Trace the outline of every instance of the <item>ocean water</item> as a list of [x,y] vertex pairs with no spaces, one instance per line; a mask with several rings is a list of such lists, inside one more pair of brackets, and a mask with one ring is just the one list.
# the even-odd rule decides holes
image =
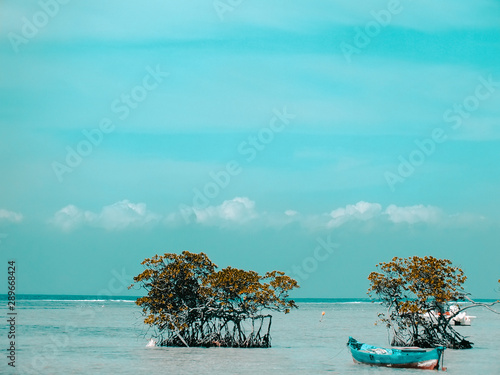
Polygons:
[[[0,373],[9,374],[260,374],[421,374],[423,370],[377,368],[353,363],[345,344],[350,335],[369,344],[388,345],[387,332],[383,326],[374,324],[381,307],[375,303],[339,300],[333,301],[298,302],[300,308],[287,315],[274,314],[271,332],[272,348],[262,349],[204,348],[174,348],[146,347],[151,335],[142,322],[141,311],[131,300],[94,300],[90,297],[74,297],[63,300],[45,297],[31,297],[17,300],[16,331],[16,369],[7,365],[8,332],[6,299],[1,300],[0,319],[0,340],[3,354],[0,359]],[[498,348],[500,328],[500,316],[483,309],[475,309],[468,313],[477,316],[471,327],[456,327],[475,343],[474,349],[458,351],[446,349],[444,361],[449,374],[500,374],[500,352]],[[323,310],[325,314],[321,321]]]

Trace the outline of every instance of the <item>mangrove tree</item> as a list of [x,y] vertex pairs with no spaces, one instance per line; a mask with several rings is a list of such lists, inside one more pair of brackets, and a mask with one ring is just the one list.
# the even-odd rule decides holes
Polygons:
[[134,283],[147,290],[147,295],[136,300],[136,304],[142,307],[144,322],[156,331],[153,335],[161,346],[189,346],[258,347],[270,347],[271,343],[270,333],[272,317],[268,312],[273,311],[288,313],[293,308],[297,307],[294,301],[288,298],[291,290],[298,287],[297,282],[280,271],[272,271],[260,276],[257,272],[228,267],[220,270],[203,252],[198,254],[185,251],[180,254],[170,253],[146,259],[141,263],[146,269],[134,278]]

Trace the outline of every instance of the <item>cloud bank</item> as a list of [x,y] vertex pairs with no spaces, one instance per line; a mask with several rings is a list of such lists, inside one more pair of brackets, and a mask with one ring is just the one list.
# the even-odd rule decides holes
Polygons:
[[[448,214],[438,207],[420,204],[409,206],[399,206],[391,204],[384,208],[380,203],[361,201],[318,214],[303,214],[290,208],[282,212],[276,212],[258,211],[256,202],[247,197],[236,197],[225,201],[218,205],[212,205],[205,208],[198,208],[185,206],[177,212],[173,212],[163,215],[148,210],[145,203],[133,203],[128,200],[123,200],[102,208],[100,212],[95,212],[84,210],[70,204],[57,211],[49,221],[53,225],[64,231],[70,231],[83,226],[96,227],[111,231],[163,224],[167,226],[199,225],[204,226],[225,228],[232,227],[283,227],[294,223],[310,230],[333,230],[341,227],[349,223],[353,225],[370,222],[388,225],[404,225],[427,224],[447,226],[452,225],[458,226],[471,224],[484,221],[485,217],[469,213]],[[11,220],[22,220],[11,213]],[[0,218],[7,215],[0,210]]]

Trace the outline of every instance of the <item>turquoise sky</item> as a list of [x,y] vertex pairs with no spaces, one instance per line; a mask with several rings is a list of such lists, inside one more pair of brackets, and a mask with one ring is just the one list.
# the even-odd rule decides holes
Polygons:
[[3,0],[0,6],[0,249],[0,278],[6,281],[7,259],[16,260],[18,293],[69,294],[139,294],[124,288],[141,269],[140,262],[153,254],[185,250],[206,252],[215,263],[259,271],[281,269],[299,280],[298,297],[365,297],[367,277],[377,263],[395,256],[430,255],[449,258],[469,276],[467,287],[474,297],[499,298],[500,267],[500,201],[497,197],[500,181],[500,3],[494,0],[390,1],[355,2],[351,1],[147,1],[33,1]]

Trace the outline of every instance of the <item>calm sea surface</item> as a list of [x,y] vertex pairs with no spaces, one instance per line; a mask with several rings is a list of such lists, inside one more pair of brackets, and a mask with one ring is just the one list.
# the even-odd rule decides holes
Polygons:
[[[377,345],[387,345],[387,333],[384,327],[374,325],[378,311],[382,311],[379,305],[366,302],[339,301],[299,302],[299,309],[287,315],[274,314],[272,329],[272,349],[188,348],[146,348],[150,336],[142,322],[140,309],[130,300],[91,300],[91,297],[78,300],[73,297],[61,300],[44,297],[17,300],[16,331],[16,370],[8,366],[7,351],[8,346],[7,301],[2,298],[0,312],[0,338],[2,353],[0,360],[0,373],[13,374],[260,374],[421,374],[423,370],[414,370],[378,368],[354,364],[345,345],[350,335],[361,341]],[[471,327],[457,327],[475,343],[474,349],[458,351],[446,350],[444,360],[449,374],[500,374],[500,316],[483,309],[476,309],[468,313],[477,316]],[[320,322],[323,310],[326,316]]]

